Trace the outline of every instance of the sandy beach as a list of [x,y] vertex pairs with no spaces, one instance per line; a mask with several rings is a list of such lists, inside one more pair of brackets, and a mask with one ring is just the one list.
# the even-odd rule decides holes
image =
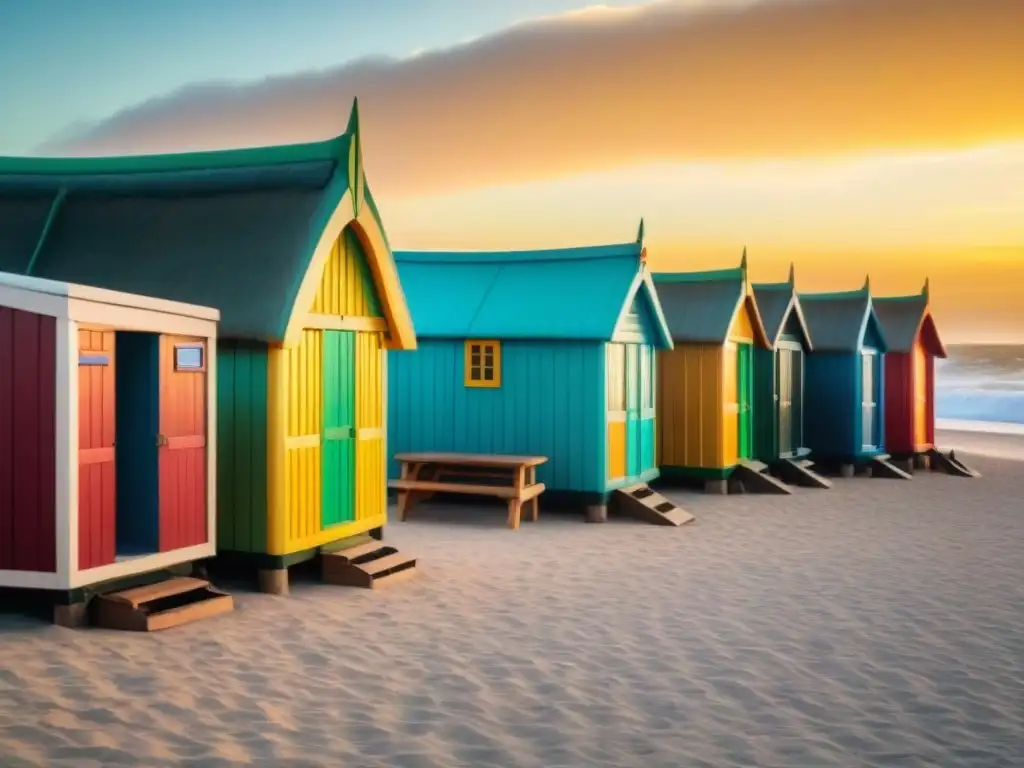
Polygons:
[[[1024,463],[972,454],[969,433],[943,433],[940,440],[985,475],[975,481],[922,472],[910,482],[862,478],[839,480],[831,491],[798,490],[792,497],[672,495],[699,517],[694,525],[672,530],[620,519],[594,526],[552,512],[515,533],[503,529],[503,509],[422,506],[408,523],[389,525],[387,540],[422,557],[419,577],[374,593],[300,581],[287,599],[235,588],[235,613],[155,635],[61,629],[26,618],[0,616],[0,760],[4,767],[218,765],[388,767],[706,766],[710,768],[888,767],[1011,768],[1024,762]],[[1024,438],[1000,436],[1012,451]]]

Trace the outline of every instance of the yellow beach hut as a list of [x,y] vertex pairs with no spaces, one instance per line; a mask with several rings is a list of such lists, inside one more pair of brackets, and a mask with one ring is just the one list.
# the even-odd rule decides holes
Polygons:
[[[655,273],[653,277],[675,348],[658,353],[658,463],[662,477],[701,480],[707,492],[724,493],[736,467],[754,458],[753,379],[753,348],[771,348],[747,275],[746,251],[738,268],[691,273]],[[779,485],[766,478],[764,484]]]

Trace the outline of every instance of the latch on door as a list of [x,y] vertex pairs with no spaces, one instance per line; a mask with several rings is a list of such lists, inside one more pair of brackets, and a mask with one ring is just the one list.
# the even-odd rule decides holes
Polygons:
[[169,445],[169,441],[167,437],[162,434],[158,434],[156,439],[156,443],[157,447],[161,447]]

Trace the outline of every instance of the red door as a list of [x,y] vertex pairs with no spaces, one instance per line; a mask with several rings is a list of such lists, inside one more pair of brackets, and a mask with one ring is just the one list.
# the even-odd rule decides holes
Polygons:
[[79,428],[78,569],[83,570],[113,563],[115,559],[116,490],[115,485],[115,336],[113,331],[84,329],[78,331],[79,364],[78,368],[79,384],[78,422]]
[[208,539],[207,521],[206,466],[206,346],[203,340],[180,337],[163,336],[160,343],[160,433],[157,439],[159,458],[159,551],[168,551],[205,543]]

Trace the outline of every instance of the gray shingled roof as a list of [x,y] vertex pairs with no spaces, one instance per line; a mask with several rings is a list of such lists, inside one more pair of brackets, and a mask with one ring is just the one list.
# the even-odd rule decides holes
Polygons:
[[672,338],[677,342],[724,343],[744,289],[744,284],[740,271],[735,270],[739,278],[707,279],[675,279],[675,275],[654,275],[655,284]]
[[871,298],[867,292],[858,291],[849,293],[831,294],[798,294],[804,317],[815,351],[829,351],[852,352],[860,350],[862,342],[861,330],[864,326],[866,316],[871,310]]
[[800,327],[806,344],[812,347],[809,331],[805,323],[799,300],[791,283],[776,283],[753,284],[752,287],[757,305],[769,340],[775,344],[791,315],[795,316]]
[[875,312],[888,344],[888,351],[906,353],[912,350],[920,332],[927,349],[936,356],[945,357],[946,352],[930,314],[928,297],[922,294],[918,295],[874,298]]

